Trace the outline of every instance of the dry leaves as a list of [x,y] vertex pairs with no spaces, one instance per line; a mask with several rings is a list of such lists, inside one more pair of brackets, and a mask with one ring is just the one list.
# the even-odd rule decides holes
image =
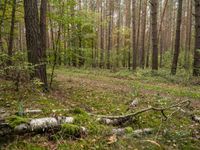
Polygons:
[[116,142],[117,142],[117,136],[115,134],[113,135],[108,138],[108,142],[106,143],[111,144],[112,144]]

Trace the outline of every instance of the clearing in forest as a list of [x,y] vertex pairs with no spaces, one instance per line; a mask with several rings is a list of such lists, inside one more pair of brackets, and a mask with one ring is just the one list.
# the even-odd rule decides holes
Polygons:
[[[24,97],[23,104],[23,109],[40,109],[44,112],[40,114],[30,114],[24,117],[34,118],[52,116],[71,116],[75,118],[74,126],[84,126],[87,130],[87,134],[80,138],[65,137],[61,134],[52,134],[47,133],[38,135],[31,137],[27,135],[19,136],[14,140],[10,139],[2,148],[9,149],[68,149],[72,150],[83,149],[199,149],[200,128],[198,123],[191,118],[191,114],[199,115],[200,91],[200,87],[187,82],[181,81],[177,76],[176,78],[169,75],[163,75],[162,72],[153,75],[147,71],[140,71],[134,74],[128,71],[112,72],[105,70],[92,70],[70,69],[61,68],[56,70],[56,76],[53,90],[47,94],[43,94],[34,92],[30,93]],[[191,101],[190,105],[186,107],[179,107],[168,109],[163,114],[158,111],[149,111],[138,115],[131,121],[116,125],[108,125],[98,121],[98,115],[118,116],[132,113],[149,107],[162,108],[187,100]],[[14,110],[18,111],[19,103],[13,91],[10,93],[2,93],[1,106],[5,105],[6,111],[12,112]],[[151,132],[143,133],[142,129],[152,129]],[[73,132],[71,125],[67,131]],[[57,112],[51,110],[65,110]],[[11,101],[4,102],[6,98]],[[124,131],[122,134],[120,130]]]

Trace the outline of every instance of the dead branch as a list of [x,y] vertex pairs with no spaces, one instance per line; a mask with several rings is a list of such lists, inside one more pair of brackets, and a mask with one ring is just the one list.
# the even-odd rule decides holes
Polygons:
[[180,102],[167,107],[159,108],[155,107],[151,107],[140,110],[136,112],[125,115],[115,116],[111,116],[99,115],[95,115],[97,116],[101,119],[98,120],[106,124],[111,125],[116,125],[120,124],[124,121],[127,121],[135,117],[136,117],[136,116],[149,111],[154,111],[161,112],[161,113],[164,117],[165,119],[169,118],[165,115],[164,111],[174,108],[180,108],[178,107],[182,108],[190,105],[191,101],[187,100]]

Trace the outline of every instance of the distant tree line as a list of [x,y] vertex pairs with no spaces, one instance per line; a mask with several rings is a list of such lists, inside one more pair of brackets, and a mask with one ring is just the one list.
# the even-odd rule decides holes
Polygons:
[[86,67],[103,68],[117,70],[121,68],[126,68],[134,71],[138,68],[152,68],[153,72],[161,68],[170,68],[172,76],[176,74],[178,68],[183,68],[189,72],[192,70],[194,76],[200,76],[200,0],[57,0],[25,0],[21,1],[17,0],[0,0],[0,46],[1,54],[7,54],[8,58],[6,62],[1,62],[2,67],[14,65],[13,56],[18,52],[22,52],[27,54],[26,59],[29,63],[34,65],[34,70],[30,75],[31,78],[37,77],[44,83],[44,87],[48,90],[47,76],[46,69],[47,65],[55,67],[59,65],[78,67]]

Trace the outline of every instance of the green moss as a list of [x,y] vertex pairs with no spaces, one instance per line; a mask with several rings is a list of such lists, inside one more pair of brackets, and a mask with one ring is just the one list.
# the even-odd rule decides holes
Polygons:
[[80,134],[80,127],[76,125],[72,124],[63,124],[61,127],[61,132],[64,137],[76,136]]
[[76,108],[72,110],[72,113],[77,114],[87,115],[87,111],[86,113],[83,109],[79,108]]
[[125,129],[125,133],[128,134],[132,133],[133,132],[133,128],[131,127],[126,127]]
[[15,127],[19,125],[24,123],[28,123],[29,119],[21,117],[14,115],[9,117],[6,119],[6,121],[10,126],[14,128]]
[[75,124],[83,125],[87,123],[89,120],[89,116],[86,114],[82,115],[84,114],[78,114],[80,115],[76,115],[75,118]]

